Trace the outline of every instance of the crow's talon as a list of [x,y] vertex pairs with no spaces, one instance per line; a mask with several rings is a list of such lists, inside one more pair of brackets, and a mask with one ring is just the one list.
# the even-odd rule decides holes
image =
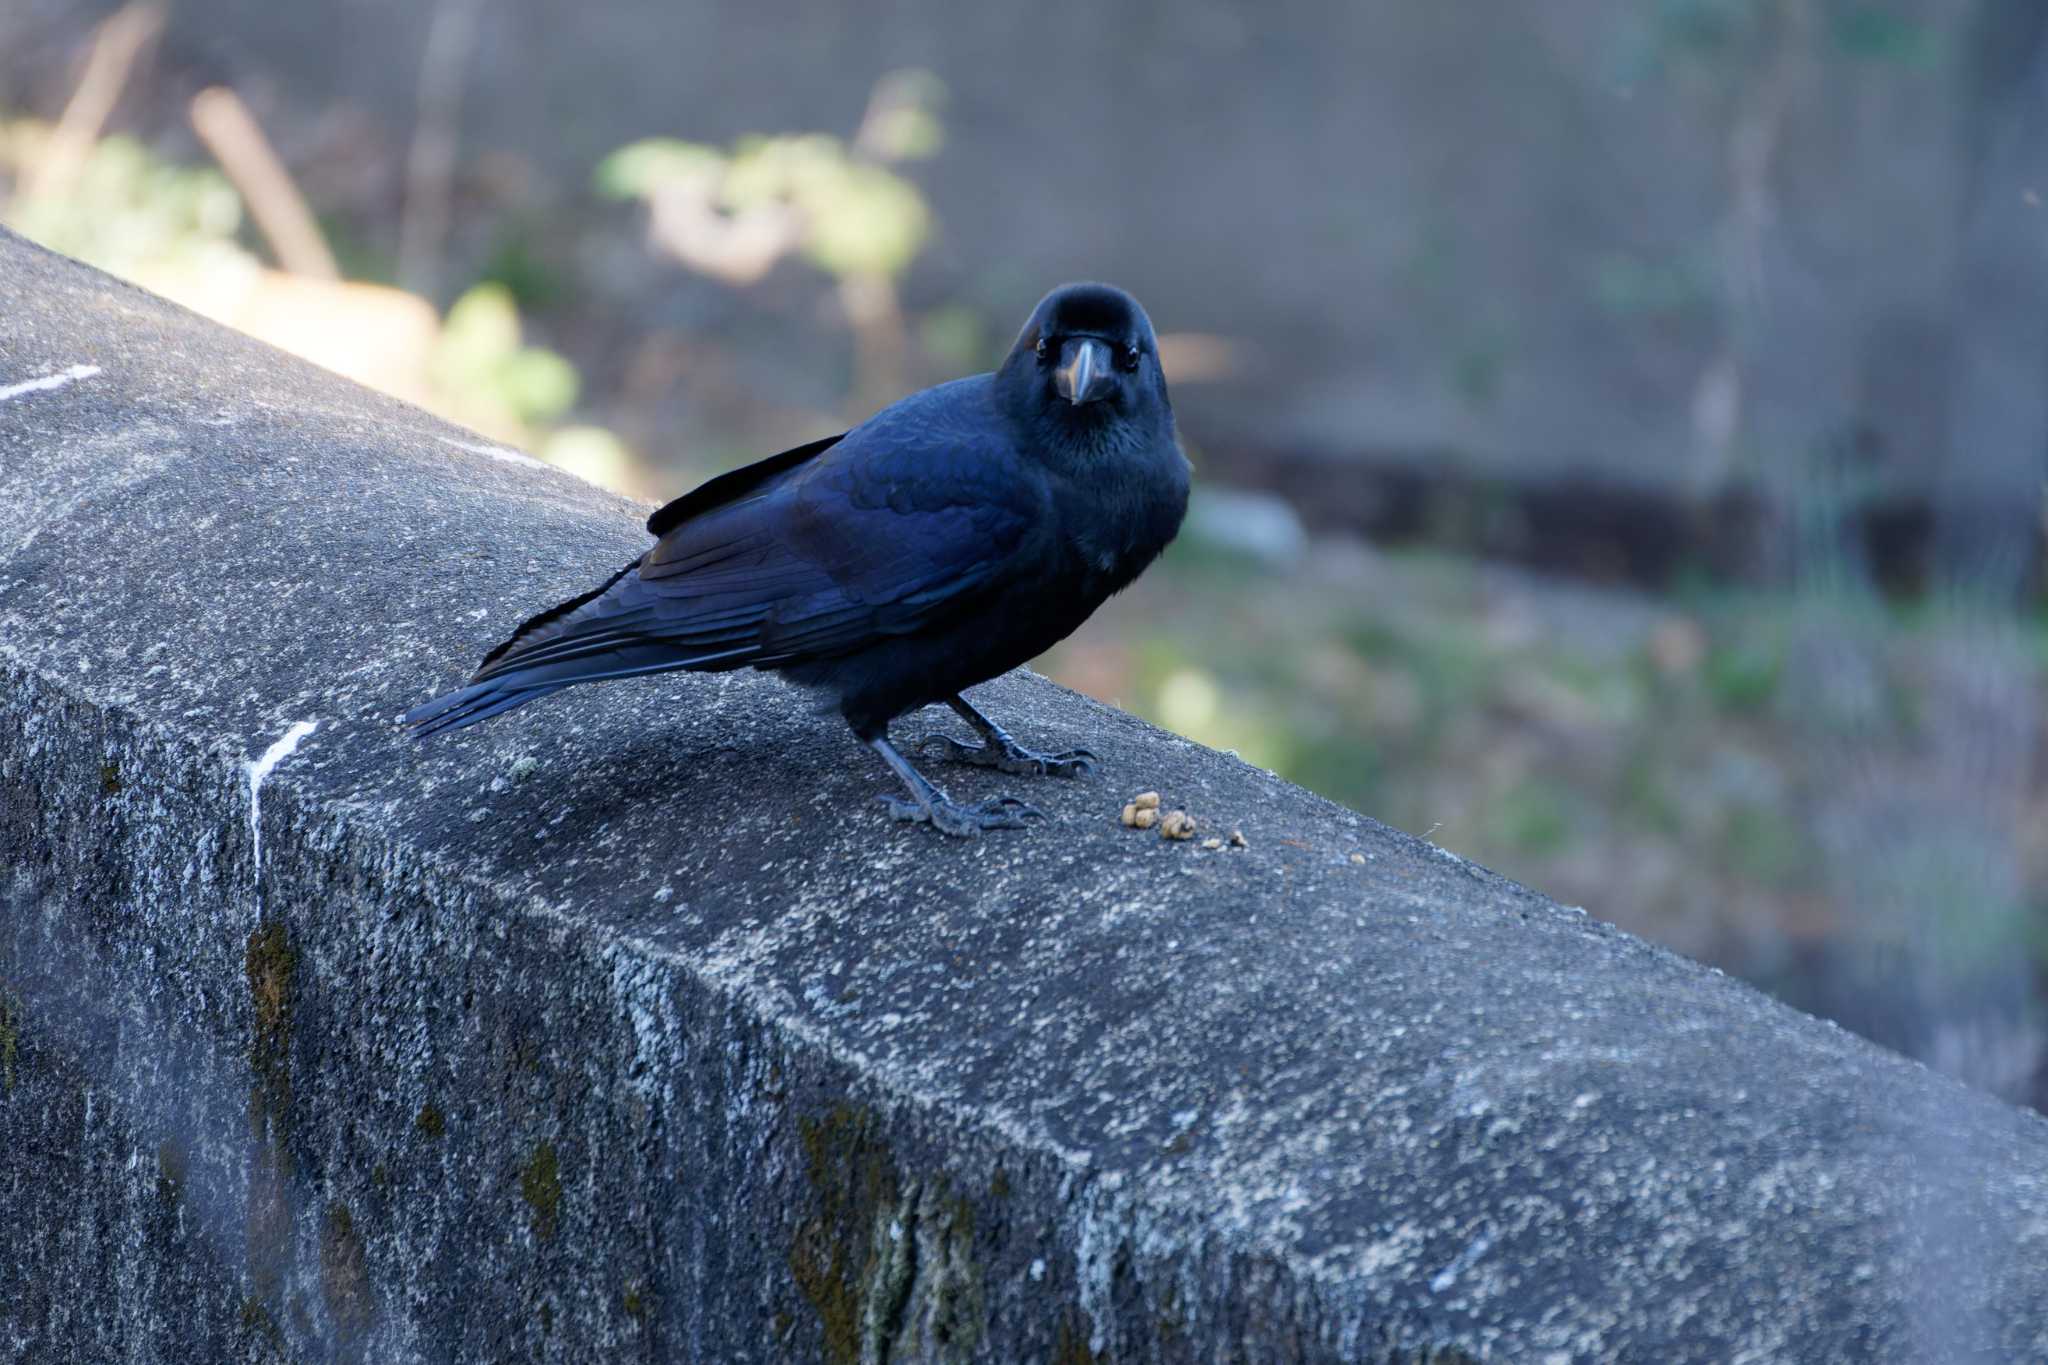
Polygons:
[[941,798],[928,806],[890,794],[883,794],[880,799],[894,820],[906,822],[928,822],[941,832],[958,837],[975,837],[985,830],[1026,828],[1028,818],[1045,819],[1043,812],[1017,798],[1008,796],[995,797],[975,805],[963,805]]
[[933,733],[924,736],[917,745],[920,752],[936,751],[938,761],[962,763],[993,768],[1016,775],[1050,775],[1064,777],[1085,777],[1094,775],[1099,758],[1090,750],[1079,748],[1055,754],[1038,753],[1014,744],[967,744],[946,735]]

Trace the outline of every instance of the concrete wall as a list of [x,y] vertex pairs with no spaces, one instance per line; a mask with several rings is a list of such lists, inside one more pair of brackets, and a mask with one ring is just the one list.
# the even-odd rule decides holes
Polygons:
[[[1411,838],[1023,673],[982,688],[982,700],[1026,738],[1101,752],[1104,780],[1034,785],[1044,827],[963,845],[885,822],[872,798],[888,781],[836,722],[752,674],[588,688],[426,749],[396,732],[393,715],[456,677],[526,612],[591,582],[644,544],[634,508],[0,234],[0,1263],[0,1356],[55,1360],[1838,1361],[2015,1359],[2048,1355],[2048,1126]],[[1146,787],[1249,846],[1211,850],[1121,828],[1117,808]],[[976,797],[1015,783],[975,773],[946,779]],[[249,766],[297,730],[259,787]]]

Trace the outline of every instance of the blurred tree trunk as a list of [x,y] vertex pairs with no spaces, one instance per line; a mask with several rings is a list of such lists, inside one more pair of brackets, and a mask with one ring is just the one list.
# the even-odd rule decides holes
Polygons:
[[2048,6],[2037,0],[1983,0],[1957,76],[1964,89],[1959,140],[1965,190],[1958,202],[1957,253],[1951,303],[1954,320],[1947,454],[1934,486],[1936,568],[1949,585],[2010,597],[2023,589],[2040,549],[2044,470],[2048,472]]

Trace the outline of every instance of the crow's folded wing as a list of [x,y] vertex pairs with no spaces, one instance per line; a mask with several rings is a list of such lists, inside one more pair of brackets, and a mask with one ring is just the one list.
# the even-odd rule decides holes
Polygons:
[[538,617],[481,667],[474,681],[544,686],[667,669],[783,664],[843,654],[887,637],[918,632],[982,601],[1036,549],[1049,496],[1039,472],[993,441],[963,439],[956,429],[948,437],[879,447],[858,431],[787,478],[674,524],[651,551],[597,593],[557,615]]

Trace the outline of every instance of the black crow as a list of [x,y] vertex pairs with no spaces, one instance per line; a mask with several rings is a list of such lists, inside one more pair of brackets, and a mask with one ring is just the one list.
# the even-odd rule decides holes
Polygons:
[[892,815],[958,836],[1017,826],[1036,810],[1013,797],[956,805],[888,742],[888,723],[908,710],[944,701],[982,737],[977,746],[934,735],[922,742],[945,758],[1015,773],[1086,775],[1096,757],[1085,749],[1042,755],[1023,748],[960,694],[1033,658],[1076,629],[1104,600],[1131,582],[1176,535],[1186,507],[1191,469],[1179,446],[1149,318],[1131,296],[1103,284],[1074,284],[1040,301],[1000,369],[910,395],[855,428],[715,478],[653,513],[647,527],[658,543],[600,587],[535,616],[486,656],[469,685],[416,708],[403,719],[421,737],[472,724],[579,682],[674,670],[773,669],[822,695],[907,786],[910,798],[882,797]]

